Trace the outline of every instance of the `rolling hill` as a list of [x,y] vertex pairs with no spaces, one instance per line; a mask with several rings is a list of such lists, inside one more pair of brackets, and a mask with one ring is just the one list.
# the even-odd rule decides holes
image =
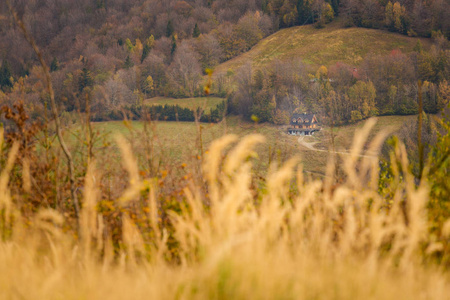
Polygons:
[[262,40],[249,51],[222,64],[216,67],[215,72],[217,74],[225,73],[229,70],[235,71],[241,66],[247,63],[251,63],[253,67],[257,68],[262,67],[276,59],[283,59],[296,57],[301,58],[304,62],[313,66],[318,66],[322,65],[329,66],[338,62],[342,62],[356,66],[361,63],[364,57],[369,53],[378,54],[384,54],[395,49],[399,49],[404,52],[411,52],[419,39],[425,48],[429,47],[431,43],[430,39],[422,38],[415,38],[381,30],[351,27],[353,28],[345,28],[339,20],[329,24],[324,29],[317,29],[310,25],[287,28],[279,31]]

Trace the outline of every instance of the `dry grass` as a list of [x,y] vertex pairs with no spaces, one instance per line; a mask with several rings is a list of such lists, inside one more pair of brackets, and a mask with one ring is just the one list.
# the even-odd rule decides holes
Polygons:
[[[330,66],[338,62],[343,62],[352,65],[358,65],[368,53],[379,54],[385,54],[394,49],[399,49],[404,52],[411,52],[419,38],[413,38],[402,35],[380,30],[360,28],[344,28],[340,22],[336,21],[321,29],[316,29],[311,25],[302,26],[289,28],[281,30],[261,41],[249,51],[218,66],[215,71],[216,74],[225,73],[230,69],[236,71],[240,66],[250,63],[256,68],[263,67],[276,59],[301,58],[305,63],[312,64],[315,68],[321,65]],[[422,43],[427,47],[431,44],[427,39],[421,38]]]
[[[261,161],[267,166],[270,154],[277,151],[284,157],[294,154],[297,143],[288,137],[287,134],[278,127],[270,124],[256,124],[243,121],[238,117],[227,117],[226,122],[222,122],[217,124],[201,123],[202,139],[206,149],[212,141],[221,137],[226,134],[235,134],[241,137],[250,134],[260,134],[266,137],[268,146],[260,147]],[[155,127],[156,141],[159,153],[164,153],[165,158],[173,160],[177,162],[185,162],[189,157],[198,155],[198,146],[195,141],[198,134],[196,124],[192,122],[159,122],[154,123]],[[139,121],[126,123],[118,121],[119,122],[107,122],[95,123],[94,127],[103,132],[111,137],[116,134],[121,134],[128,138],[133,138],[132,132],[138,132],[142,131],[144,124]]]
[[[312,150],[300,144],[296,152],[302,156],[303,168],[307,173],[318,175],[323,177],[325,174],[329,154],[333,151],[332,147],[331,128],[325,128],[311,137],[304,137],[304,140],[308,143],[312,143],[313,147],[319,151]],[[346,155],[352,147],[354,135],[356,131],[364,126],[365,121],[361,121],[353,124],[335,127],[333,130],[334,138],[334,151],[338,152],[341,157]],[[373,139],[379,132],[388,131],[394,134],[397,133],[405,122],[412,119],[417,118],[417,116],[381,116],[376,118],[377,122],[370,133],[369,132],[368,140]],[[290,136],[289,139],[293,142],[297,144],[298,136]],[[364,146],[368,148],[368,143]]]
[[[236,117],[227,117],[227,121],[217,124],[202,124],[202,133],[205,149],[209,146],[211,142],[227,134],[235,134],[241,138],[249,134],[262,134],[266,139],[266,143],[258,148],[259,158],[258,167],[266,168],[273,161],[281,162],[294,155],[299,155],[302,159],[303,170],[310,175],[324,177],[329,153],[312,151],[301,146],[298,142],[298,137],[286,135],[286,128],[269,124],[256,124],[243,121]],[[187,161],[198,154],[198,146],[195,141],[197,130],[195,123],[187,122],[157,122],[155,129],[157,148],[157,155],[164,155],[164,160],[170,163],[180,164]],[[95,123],[94,127],[107,136],[112,143],[114,134],[122,134],[134,144],[139,145],[139,135],[143,128],[143,122],[129,122],[128,125],[119,122],[107,122]],[[346,152],[351,148],[353,136],[356,130],[366,123],[362,121],[354,124],[334,128],[336,150]],[[379,118],[368,139],[372,139],[379,132],[387,129],[398,130],[405,121],[416,116],[384,116]],[[314,136],[311,140],[317,149],[330,150],[330,131],[325,129]],[[107,152],[109,156],[117,152],[113,142]]]
[[[227,135],[212,143],[203,161],[203,179],[208,191],[193,182],[185,188],[181,211],[168,212],[173,226],[171,233],[161,227],[158,212],[157,188],[151,178],[141,178],[130,145],[122,138],[118,138],[129,180],[128,186],[117,201],[123,207],[131,205],[144,189],[148,191],[148,229],[153,233],[149,240],[126,211],[122,215],[122,243],[114,255],[110,236],[103,231],[103,217],[95,208],[100,196],[95,175],[101,167],[92,162],[85,179],[80,238],[75,239],[60,229],[65,219],[57,212],[49,209],[39,211],[29,225],[23,222],[7,187],[8,175],[15,157],[14,151],[10,151],[8,167],[0,174],[0,205],[2,230],[12,230],[12,237],[0,241],[0,299],[286,299],[450,299],[450,283],[448,273],[421,264],[422,245],[428,242],[426,210],[429,189],[425,181],[417,187],[409,171],[405,148],[400,145],[391,156],[397,166],[394,183],[390,187],[392,196],[390,205],[386,207],[386,198],[378,193],[378,159],[370,157],[358,158],[374,124],[372,120],[356,133],[351,154],[344,160],[345,181],[336,187],[331,180],[304,180],[299,161],[294,158],[269,172],[264,190],[255,189],[252,184],[256,145],[265,142],[262,135],[251,135],[240,140],[236,135]],[[169,233],[177,240],[178,263],[167,262]],[[382,131],[371,141],[368,151],[378,152],[385,136]],[[329,163],[328,173],[333,174],[333,163]]]
[[[333,132],[336,151],[347,151],[351,148],[355,131],[363,127],[366,121],[362,121],[352,124],[334,127],[332,132]],[[376,117],[378,121],[377,122],[369,136],[370,140],[378,133],[385,130],[390,131],[393,133],[397,133],[405,122],[418,117],[415,115],[408,116],[384,116]],[[326,150],[330,149],[331,145],[331,128],[324,128],[323,130],[315,134],[308,142],[316,142],[315,147],[319,149]]]

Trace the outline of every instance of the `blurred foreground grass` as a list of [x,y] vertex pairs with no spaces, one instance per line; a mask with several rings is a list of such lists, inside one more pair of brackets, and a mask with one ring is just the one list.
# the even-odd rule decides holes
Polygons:
[[[106,166],[91,160],[82,188],[82,207],[77,234],[63,229],[69,220],[56,209],[43,206],[30,217],[22,214],[19,203],[27,198],[8,189],[9,175],[13,170],[18,145],[12,147],[0,176],[0,299],[450,299],[450,280],[448,271],[423,259],[440,249],[428,234],[427,211],[429,188],[425,180],[417,185],[411,175],[404,146],[398,145],[391,159],[399,171],[383,186],[389,193],[380,192],[378,159],[367,156],[360,159],[358,155],[366,153],[363,146],[375,122],[371,120],[357,131],[352,154],[343,160],[344,179],[337,187],[331,180],[313,180],[304,178],[300,162],[296,159],[289,159],[277,167],[273,166],[265,176],[264,187],[254,186],[255,174],[251,171],[258,160],[257,145],[265,145],[266,139],[261,133],[243,137],[228,134],[210,143],[201,162],[202,172],[185,186],[175,205],[165,206],[166,195],[160,193],[157,181],[140,173],[132,146],[123,138],[116,138],[128,179],[126,185],[118,187],[123,194],[112,202],[119,208],[113,218],[121,230],[115,238],[106,223],[107,213],[101,207],[103,196],[98,175]],[[372,153],[380,150],[385,133],[380,132],[368,150]],[[327,175],[333,174],[333,164],[329,164]],[[450,222],[445,227],[450,238]],[[246,130],[258,130],[258,125],[252,126]],[[28,177],[23,173],[24,186]]]

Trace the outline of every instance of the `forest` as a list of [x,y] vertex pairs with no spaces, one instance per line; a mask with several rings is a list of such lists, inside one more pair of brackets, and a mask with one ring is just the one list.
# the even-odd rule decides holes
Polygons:
[[[262,39],[282,28],[313,23],[318,29],[338,17],[345,26],[359,26],[391,31],[411,36],[429,37],[433,46],[424,45],[418,40],[414,53],[403,53],[394,50],[389,55],[367,55],[358,66],[341,63],[321,67],[294,61],[295,69],[286,61],[275,62],[265,71],[249,69],[229,70],[226,74],[215,74],[211,94],[229,98],[229,112],[248,118],[255,113],[263,121],[283,124],[295,109],[304,109],[324,114],[329,110],[323,103],[335,102],[337,123],[354,122],[374,115],[411,114],[417,111],[417,80],[426,81],[425,111],[435,113],[441,109],[448,98],[448,80],[450,72],[449,35],[449,5],[447,1],[400,1],[395,3],[379,1],[275,1],[76,1],[14,1],[15,9],[39,47],[51,71],[52,82],[60,109],[67,112],[85,110],[88,102],[93,120],[104,119],[127,106],[142,104],[144,99],[156,96],[181,98],[205,95],[203,89],[206,71],[247,51]],[[0,60],[1,101],[10,105],[23,92],[28,99],[27,103],[37,115],[43,113],[45,102],[43,87],[39,83],[40,70],[35,55],[8,15],[7,5],[2,3],[0,25]]]

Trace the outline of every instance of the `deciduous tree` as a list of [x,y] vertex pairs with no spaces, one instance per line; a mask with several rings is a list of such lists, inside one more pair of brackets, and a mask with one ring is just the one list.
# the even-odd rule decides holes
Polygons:
[[174,92],[174,96],[184,96],[191,97],[195,96],[201,77],[201,67],[196,54],[186,42],[182,42],[177,49],[174,55],[173,61],[170,67],[169,76],[176,89]]

